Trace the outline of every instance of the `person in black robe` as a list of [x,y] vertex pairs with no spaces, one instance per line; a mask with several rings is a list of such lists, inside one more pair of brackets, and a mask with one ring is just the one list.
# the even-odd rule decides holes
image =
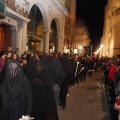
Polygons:
[[32,109],[32,93],[31,86],[29,81],[24,74],[21,66],[20,63],[14,60],[10,60],[12,61],[8,62],[4,69],[4,74],[1,87],[2,102],[4,109],[4,113],[5,113],[3,118],[5,119],[3,120],[20,120],[18,119],[22,117],[22,115],[26,115],[30,120],[30,117]]
[[51,83],[51,77],[49,72],[46,68],[42,61],[40,60],[35,60],[34,62],[34,66],[32,70],[31,69],[32,74],[31,78],[31,82],[33,97],[33,103],[32,116],[33,116],[35,120],[59,120],[57,112],[57,108],[56,106],[54,94],[53,89]]
[[66,99],[68,91],[68,89],[73,77],[73,68],[71,63],[67,55],[68,54],[64,54],[59,58],[63,66],[65,72],[65,76],[66,76],[64,81],[62,87],[60,94],[60,104],[59,105],[63,108],[61,109],[66,109]]
[[45,65],[47,69],[50,73],[52,79],[51,80],[52,86],[54,93],[56,104],[58,107],[59,103],[59,99],[60,91],[61,89],[66,76],[65,77],[65,72],[61,62],[57,57],[48,56],[44,55],[41,59]]

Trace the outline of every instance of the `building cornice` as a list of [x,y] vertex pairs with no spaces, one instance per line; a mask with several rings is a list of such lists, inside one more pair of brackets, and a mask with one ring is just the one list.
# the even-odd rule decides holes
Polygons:
[[58,10],[63,11],[61,12],[67,16],[69,13],[69,12],[65,6],[61,1],[62,0],[53,0],[50,2],[53,2],[53,4]]
[[19,20],[23,20],[27,22],[30,22],[30,19],[25,17],[22,15],[13,10],[8,7],[6,7],[6,15],[15,19]]

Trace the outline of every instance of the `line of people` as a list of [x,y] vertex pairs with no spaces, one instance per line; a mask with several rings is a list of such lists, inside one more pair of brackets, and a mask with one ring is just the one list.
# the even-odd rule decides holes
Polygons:
[[94,61],[91,59],[87,59],[86,56],[79,57],[78,53],[74,55],[60,54],[50,54],[48,55],[44,53],[32,53],[28,51],[21,55],[19,53],[19,49],[17,49],[14,53],[11,49],[6,52],[2,51],[0,51],[0,95],[1,99],[0,103],[0,118],[4,117],[5,120],[17,120],[23,116],[21,115],[26,115],[28,118],[28,120],[32,117],[36,120],[59,120],[58,114],[57,111],[57,106],[60,105],[62,109],[66,109],[66,99],[69,88],[69,86],[73,86],[74,84],[78,84],[83,81],[84,83],[86,80],[86,75],[89,70],[89,77],[92,77],[92,72],[94,68]]
[[[116,112],[118,116],[117,120],[120,120],[120,98],[119,100],[120,96],[120,62],[119,58],[115,59],[116,58],[110,58],[110,60],[109,58],[104,66],[104,70],[105,82],[105,87],[108,91],[108,92],[110,99],[108,102],[110,102],[108,103],[114,105],[114,109],[116,109]],[[116,120],[115,116],[114,115],[114,120]]]

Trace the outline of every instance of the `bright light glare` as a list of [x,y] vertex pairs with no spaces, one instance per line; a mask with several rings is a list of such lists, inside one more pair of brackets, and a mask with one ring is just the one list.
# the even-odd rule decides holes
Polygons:
[[103,46],[105,45],[101,45],[101,48],[105,47]]
[[94,53],[97,54],[97,52]]
[[74,54],[77,54],[78,52],[78,50],[76,49],[74,49]]
[[80,46],[79,45],[80,49],[84,48],[81,46]]

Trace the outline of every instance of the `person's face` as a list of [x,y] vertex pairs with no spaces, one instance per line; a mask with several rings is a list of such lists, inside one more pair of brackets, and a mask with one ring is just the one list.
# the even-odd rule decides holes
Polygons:
[[10,47],[8,47],[8,51],[12,51],[12,48]]
[[75,59],[78,59],[78,55],[75,55]]
[[27,60],[24,60],[22,61],[25,66],[27,64]]
[[10,58],[11,57],[11,53],[8,53],[7,56],[7,58]]
[[15,53],[13,56],[13,59],[17,60],[15,59],[17,59],[17,55]]

